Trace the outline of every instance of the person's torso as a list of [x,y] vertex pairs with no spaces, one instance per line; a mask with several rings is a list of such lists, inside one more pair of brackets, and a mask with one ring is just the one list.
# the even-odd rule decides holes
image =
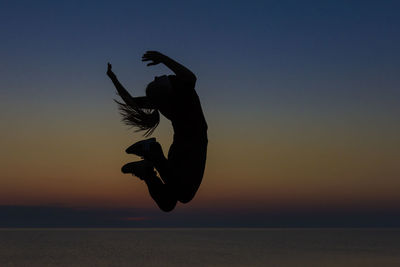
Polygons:
[[173,88],[170,98],[166,100],[169,103],[167,108],[160,107],[160,112],[171,121],[173,126],[175,135],[183,135],[187,136],[198,135],[206,135],[207,129],[208,127],[204,116],[199,98],[194,88],[195,83],[186,82],[181,80],[175,76],[168,76],[170,77]]

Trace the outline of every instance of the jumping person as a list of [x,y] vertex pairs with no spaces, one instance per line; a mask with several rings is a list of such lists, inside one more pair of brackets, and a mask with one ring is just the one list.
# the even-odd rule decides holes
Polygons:
[[[136,176],[145,182],[150,194],[161,210],[168,212],[174,209],[177,202],[187,203],[193,199],[201,183],[205,168],[208,139],[207,134],[207,124],[203,114],[199,98],[195,90],[196,76],[187,68],[167,56],[155,51],[148,51],[142,56],[142,61],[150,61],[147,66],[155,65],[162,63],[173,71],[176,75],[166,75],[155,77],[153,81],[148,84],[146,90],[146,97],[132,97],[121,84],[112,70],[112,65],[108,63],[107,74],[112,81],[122,99],[125,103],[117,102],[124,122],[129,125],[136,127],[138,131],[145,131],[145,136],[151,135],[157,126],[160,119],[159,112],[171,121],[174,131],[173,142],[168,153],[168,158],[165,157],[160,144],[153,138],[137,142],[125,150],[127,153],[141,156],[143,160],[126,164],[122,168],[122,173],[129,173]],[[159,176],[155,173],[154,167],[158,172]]]

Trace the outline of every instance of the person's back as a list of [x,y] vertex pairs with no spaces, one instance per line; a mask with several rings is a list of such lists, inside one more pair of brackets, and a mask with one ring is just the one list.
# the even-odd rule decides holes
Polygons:
[[[174,135],[179,136],[199,136],[206,137],[208,127],[205,119],[199,98],[195,90],[195,82],[187,82],[174,75],[170,75],[169,78],[171,82],[173,90],[173,96],[171,100],[171,106],[173,111],[170,118],[174,129]],[[159,111],[163,114],[162,110]]]

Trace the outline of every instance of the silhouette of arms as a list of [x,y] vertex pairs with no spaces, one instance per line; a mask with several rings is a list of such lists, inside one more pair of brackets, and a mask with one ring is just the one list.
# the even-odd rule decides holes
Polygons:
[[108,62],[107,74],[113,83],[118,93],[126,104],[130,106],[138,106],[141,108],[147,108],[149,109],[154,108],[154,105],[148,101],[147,97],[132,97],[119,81],[116,76],[113,72],[112,69],[112,65]]
[[168,67],[170,69],[179,77],[184,80],[191,82],[195,82],[196,80],[196,76],[188,69],[184,66],[172,59],[167,56],[162,54],[162,53],[155,51],[147,51],[142,57],[142,61],[153,61],[149,63],[148,62],[147,66],[158,65],[156,64],[162,63]]

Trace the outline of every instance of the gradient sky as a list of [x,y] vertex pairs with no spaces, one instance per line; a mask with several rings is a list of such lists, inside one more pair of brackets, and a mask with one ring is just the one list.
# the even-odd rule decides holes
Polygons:
[[[180,224],[184,216],[200,219],[198,225],[240,225],[244,217],[248,218],[246,225],[261,225],[255,223],[262,213],[266,225],[271,214],[278,218],[280,214],[310,214],[341,214],[345,226],[348,211],[363,213],[363,219],[373,221],[376,213],[383,212],[397,216],[395,221],[400,227],[400,74],[399,1],[140,1],[0,1],[0,121],[0,213],[11,218],[3,209],[40,208],[113,210],[121,209],[134,211],[127,221],[149,221],[149,225]],[[122,124],[113,98],[117,98],[112,84],[105,74],[107,61],[111,62],[120,81],[135,95],[143,95],[145,86],[155,76],[171,72],[164,66],[147,67],[140,60],[145,50],[159,50],[189,67],[198,77],[197,88],[209,126],[209,150],[205,177],[196,198],[189,204],[177,206],[177,211],[168,217],[160,212],[151,199],[143,182],[134,177],[120,173],[120,166],[137,158],[124,154],[125,148],[144,137]],[[164,117],[154,135],[167,151],[172,139],[172,128]],[[7,226],[18,224],[14,217]],[[392,217],[388,215],[385,222],[389,224]]]

